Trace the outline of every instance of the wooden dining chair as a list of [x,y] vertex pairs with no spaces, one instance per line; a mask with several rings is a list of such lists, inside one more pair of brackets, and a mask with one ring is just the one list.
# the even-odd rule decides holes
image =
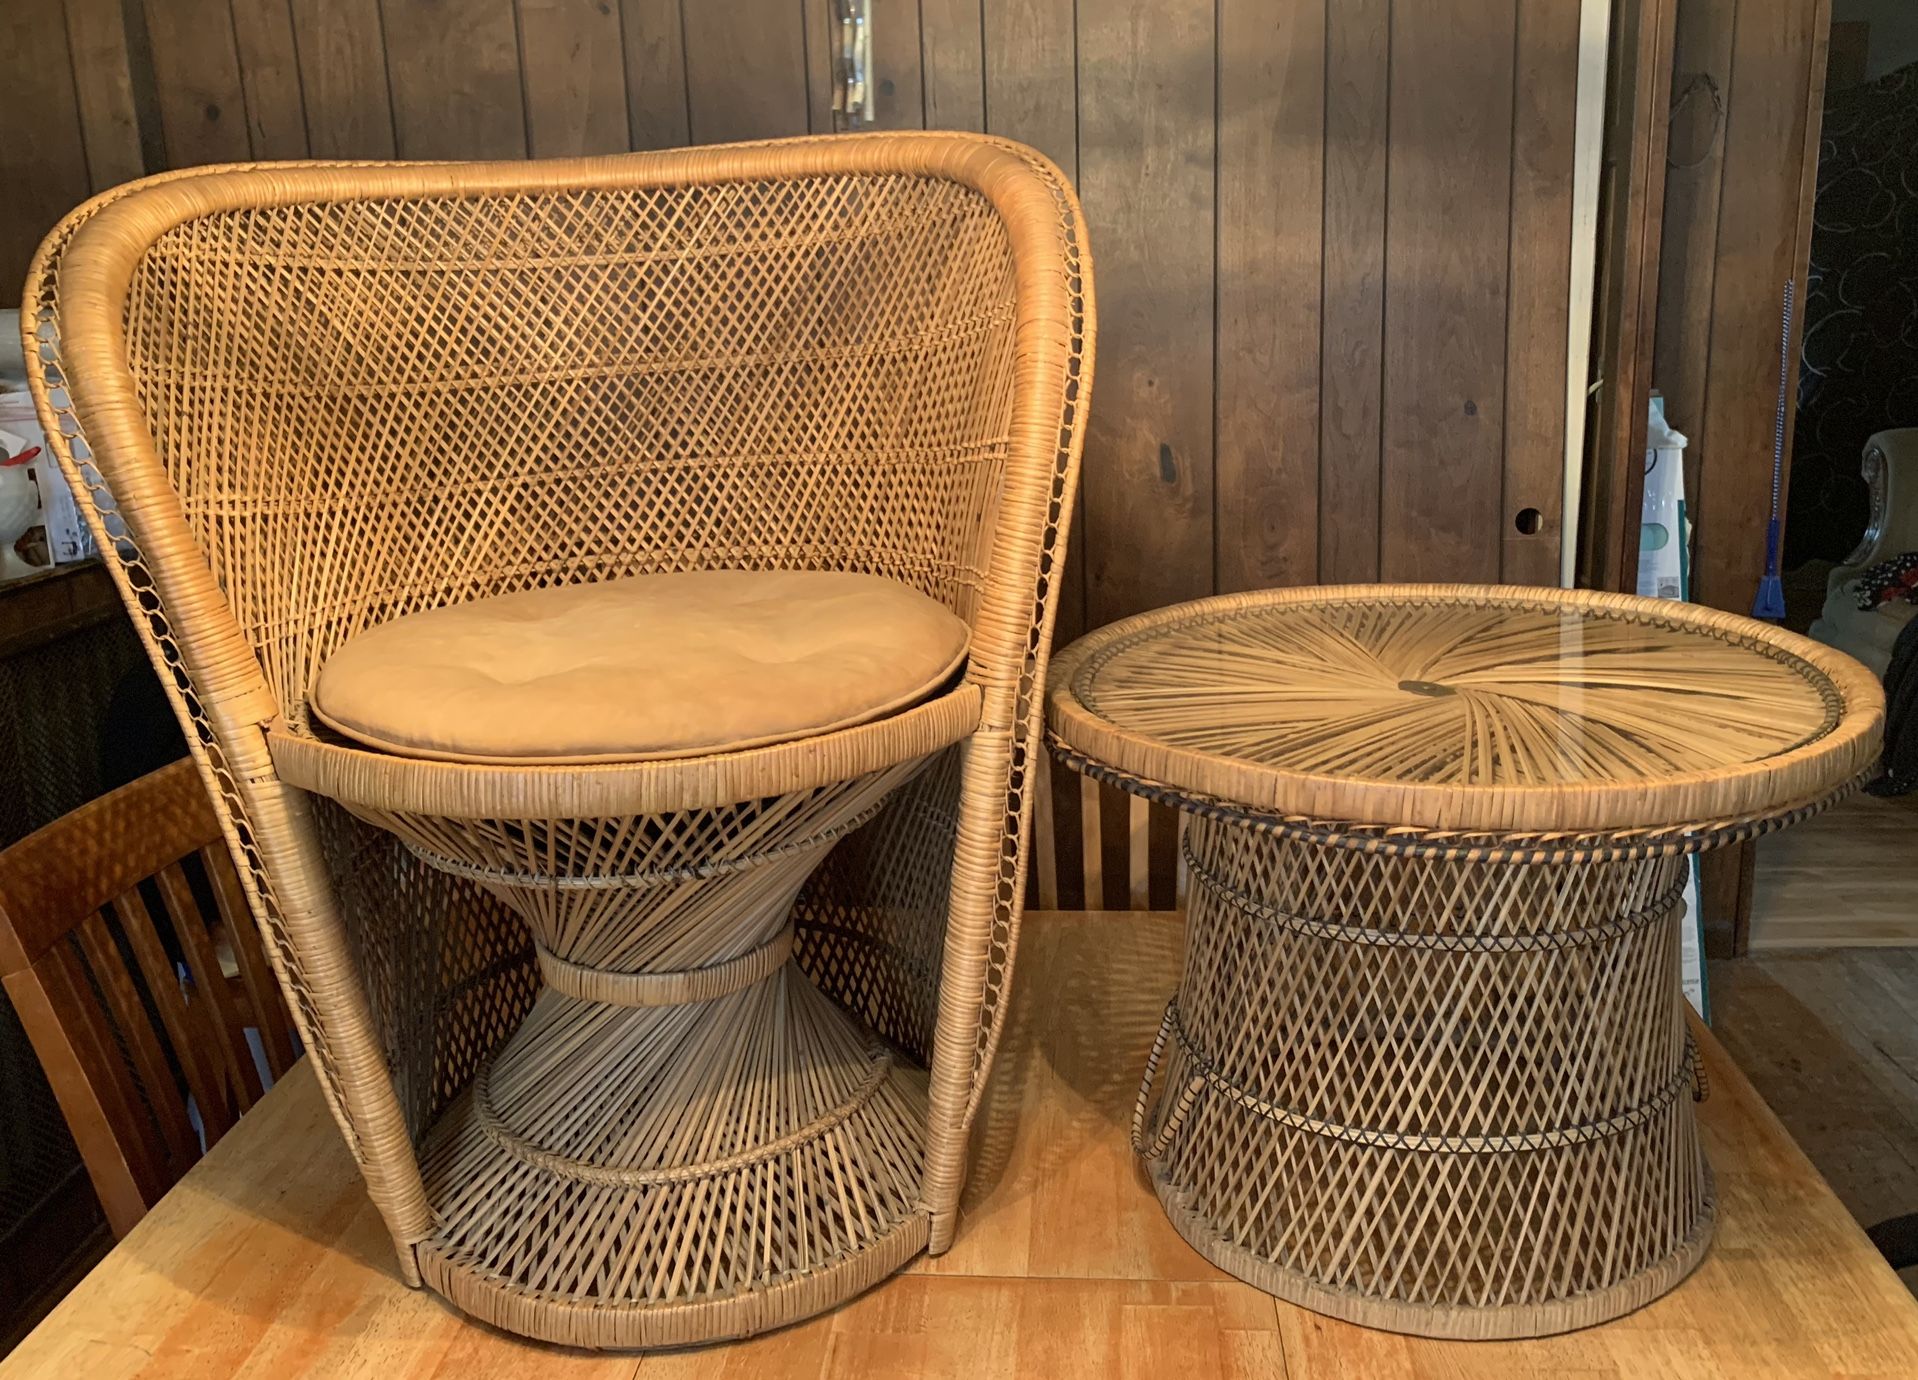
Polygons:
[[85,805],[0,852],[0,979],[43,1066],[115,1235],[122,1237],[203,1152],[213,1144],[262,1093],[263,1079],[248,1031],[255,1029],[268,1074],[277,1079],[295,1058],[290,1024],[210,803],[193,762],[183,759]]

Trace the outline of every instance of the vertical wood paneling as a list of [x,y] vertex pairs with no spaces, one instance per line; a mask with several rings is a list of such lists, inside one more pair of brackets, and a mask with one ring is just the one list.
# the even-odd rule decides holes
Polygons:
[[378,0],[292,0],[291,6],[310,149],[314,157],[332,159],[390,158],[395,156],[394,126]]
[[690,141],[684,45],[679,0],[622,0],[622,26],[625,77],[631,147],[642,150],[683,146]]
[[1087,618],[1092,627],[1155,606],[1208,594],[1213,586],[1212,302],[1214,278],[1214,11],[1211,0],[1079,0],[1079,188],[1094,235],[1100,299],[1098,371],[1085,447],[1084,511]]
[[1078,175],[1077,48],[1074,0],[982,0],[989,39],[984,58],[986,131],[1029,145],[1050,158],[1076,183]]
[[1319,576],[1327,582],[1363,582],[1378,579],[1387,154],[1390,79],[1390,0],[1327,0],[1324,121],[1320,426]]
[[804,53],[808,130],[815,134],[826,134],[842,129],[843,121],[833,109],[839,74],[837,55],[843,36],[836,0],[800,0],[804,26]]
[[145,0],[144,9],[166,157],[170,166],[247,160],[252,155],[243,85],[229,0]]
[[13,116],[29,118],[0,138],[0,186],[6,189],[7,203],[0,219],[0,292],[6,305],[15,305],[27,266],[42,237],[73,204],[86,198],[90,189],[80,110],[75,93],[67,32],[60,9],[50,5],[11,5],[0,7],[0,83]]
[[[1729,89],[1735,0],[1694,1],[1677,6],[1664,233],[1660,262],[1660,281],[1653,382],[1664,395],[1668,420],[1688,437],[1685,485],[1695,521],[1700,491],[1700,465],[1713,439],[1706,432],[1707,391],[1718,224],[1723,195],[1724,163],[1723,94]],[[1697,542],[1702,549],[1707,535],[1700,530]]]
[[1221,592],[1313,582],[1318,565],[1319,433],[1321,234],[1323,219],[1324,4],[1312,0],[1276,7],[1259,0],[1223,0],[1219,10],[1216,458],[1217,472],[1216,579]]
[[874,117],[869,127],[879,129],[916,129],[925,127],[925,105],[921,56],[922,35],[920,11],[916,0],[890,4],[882,0],[873,6],[872,71],[869,75]]
[[1809,62],[1818,7],[1799,0],[1738,0],[1724,142],[1724,162],[1737,173],[1724,180],[1717,226],[1705,408],[1703,467],[1695,495],[1699,547],[1694,564],[1694,598],[1702,604],[1748,612],[1762,565],[1769,503],[1773,429],[1780,343],[1780,312],[1784,283],[1798,270],[1796,240],[1808,111]]
[[805,134],[809,128],[808,85],[806,58],[805,9],[799,0],[732,0],[728,4],[690,3],[682,8],[692,143],[702,144]]
[[309,149],[292,21],[288,0],[231,0],[232,28],[244,96],[247,130],[253,159],[293,159],[306,157]]
[[984,38],[982,0],[921,0],[921,57],[925,128],[980,131],[985,128]]
[[[1502,503],[1497,528],[1503,542],[1499,578],[1507,583],[1559,584],[1564,468],[1574,126],[1580,7],[1560,0],[1518,0],[1511,157],[1510,244],[1506,325]],[[1539,524],[1528,533],[1520,528],[1519,514],[1537,512]]]
[[1499,572],[1512,112],[1514,19],[1511,0],[1471,0],[1451,6],[1394,5],[1391,19],[1393,51],[1388,179],[1381,495],[1381,574],[1388,580],[1497,581]]
[[519,0],[520,60],[523,68],[528,149],[533,158],[622,152],[629,148],[629,125],[621,16],[613,0]]
[[124,10],[119,0],[65,0],[66,24],[89,182],[96,192],[140,176],[145,170],[141,131],[136,105]]
[[513,0],[381,0],[398,157],[409,159],[508,159],[527,154],[525,112]]

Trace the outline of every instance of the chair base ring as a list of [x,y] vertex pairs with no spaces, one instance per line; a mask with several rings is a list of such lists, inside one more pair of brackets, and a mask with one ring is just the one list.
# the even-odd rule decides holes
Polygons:
[[466,1314],[505,1331],[547,1342],[590,1349],[645,1350],[700,1345],[749,1337],[812,1317],[859,1295],[896,1272],[927,1247],[930,1216],[917,1211],[895,1224],[882,1238],[828,1268],[764,1284],[737,1294],[673,1304],[611,1305],[585,1299],[529,1294],[448,1256],[435,1238],[418,1244],[416,1255],[423,1282]]

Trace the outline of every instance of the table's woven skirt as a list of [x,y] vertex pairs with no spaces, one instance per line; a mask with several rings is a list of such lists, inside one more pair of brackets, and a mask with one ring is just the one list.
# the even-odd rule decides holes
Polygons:
[[1537,1335],[1598,1322],[1640,1305],[1683,1278],[1708,1244],[1713,1204],[1693,1118],[1693,1068],[1678,981],[1681,857],[1515,862],[1400,856],[1283,838],[1226,820],[1195,818],[1187,841],[1191,878],[1185,974],[1141,1103],[1157,1078],[1164,1092],[1139,1129],[1161,1195],[1181,1232],[1216,1263],[1285,1298],[1359,1322],[1426,1334],[1471,1337]]

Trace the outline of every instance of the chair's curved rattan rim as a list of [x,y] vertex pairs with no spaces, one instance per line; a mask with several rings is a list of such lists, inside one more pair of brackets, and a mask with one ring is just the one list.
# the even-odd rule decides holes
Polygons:
[[978,730],[983,696],[979,686],[965,681],[943,694],[885,718],[828,733],[752,748],[676,758],[570,766],[473,764],[401,756],[297,733],[279,722],[269,728],[268,743],[277,773],[289,784],[350,805],[465,819],[604,818],[711,808],[838,783],[933,753]]
[[[1461,833],[1595,833],[1614,830],[1685,829],[1708,822],[1769,816],[1827,796],[1866,771],[1879,752],[1883,726],[1883,691],[1867,669],[1848,656],[1785,630],[1702,606],[1596,591],[1463,584],[1375,584],[1292,588],[1219,596],[1151,611],[1109,625],[1077,641],[1054,658],[1048,698],[1051,736],[1069,752],[1179,795],[1236,801],[1251,812],[1297,819],[1358,821],[1366,824]],[[1456,604],[1462,607],[1559,608],[1676,627],[1700,634],[1755,643],[1810,665],[1830,681],[1844,703],[1831,731],[1776,756],[1730,767],[1674,774],[1656,780],[1574,781],[1552,786],[1473,786],[1369,780],[1290,770],[1172,745],[1119,726],[1088,709],[1074,689],[1078,675],[1118,645],[1151,629],[1249,609],[1382,601]]]

